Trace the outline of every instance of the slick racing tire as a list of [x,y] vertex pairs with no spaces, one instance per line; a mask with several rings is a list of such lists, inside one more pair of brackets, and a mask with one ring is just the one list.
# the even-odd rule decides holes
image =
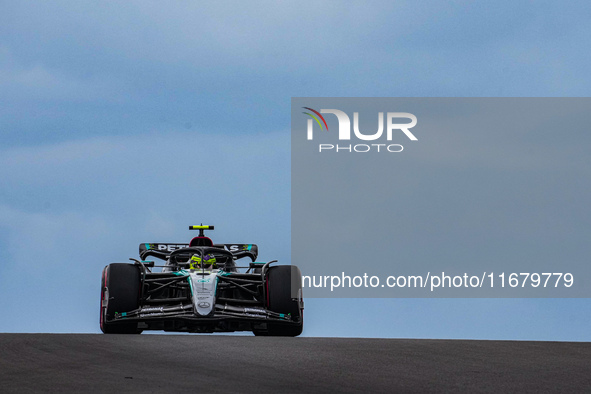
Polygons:
[[106,334],[138,334],[142,332],[134,322],[126,323],[120,322],[114,323],[108,321],[113,319],[116,312],[120,313],[132,311],[139,308],[139,301],[141,280],[139,267],[133,264],[119,263],[113,263],[105,267],[102,274],[100,327],[102,332]]
[[[288,325],[268,323],[266,331],[255,331],[254,334],[258,336],[287,336],[294,337],[300,335],[303,329],[303,306],[301,276],[301,272],[297,266],[276,266],[269,269],[266,281],[267,297],[267,306],[269,310],[279,313],[287,314],[291,314],[292,319],[294,319],[299,323],[296,325]],[[297,294],[297,298],[292,298],[292,286],[295,286],[294,295]]]

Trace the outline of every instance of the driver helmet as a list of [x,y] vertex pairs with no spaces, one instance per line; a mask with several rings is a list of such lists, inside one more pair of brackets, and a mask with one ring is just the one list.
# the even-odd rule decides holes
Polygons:
[[189,262],[189,269],[205,269],[216,268],[216,257],[212,254],[207,254],[202,258],[195,253],[191,258]]

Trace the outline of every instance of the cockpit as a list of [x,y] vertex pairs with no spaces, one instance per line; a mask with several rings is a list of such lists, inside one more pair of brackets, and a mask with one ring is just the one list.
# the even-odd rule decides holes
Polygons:
[[227,272],[236,272],[233,254],[223,249],[206,246],[194,246],[175,250],[170,254],[167,263],[167,271],[172,271],[180,269],[203,269],[205,270],[220,269]]

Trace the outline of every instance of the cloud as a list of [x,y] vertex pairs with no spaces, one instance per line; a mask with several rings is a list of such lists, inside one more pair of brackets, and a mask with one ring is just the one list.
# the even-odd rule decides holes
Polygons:
[[40,60],[30,64],[23,62],[6,46],[0,46],[0,89],[5,97],[9,97],[13,100],[20,101],[56,101],[79,102],[97,101],[118,103],[126,87],[125,82],[105,75],[99,75],[82,77],[74,75],[64,70],[49,67]]
[[463,96],[586,95],[586,74],[591,57],[584,49],[590,41],[585,32],[587,22],[581,5],[533,7],[511,3],[479,4],[463,1],[446,4],[428,2],[421,8],[405,2],[309,2],[227,2],[211,4],[141,2],[78,3],[74,6],[69,2],[33,3],[20,2],[8,5],[0,18],[1,49],[0,82],[0,126],[3,131],[0,142],[3,146],[32,145],[107,135],[140,135],[152,131],[179,129],[188,124],[225,134],[254,133],[271,130],[270,124],[287,127],[286,108],[291,97],[336,96]]

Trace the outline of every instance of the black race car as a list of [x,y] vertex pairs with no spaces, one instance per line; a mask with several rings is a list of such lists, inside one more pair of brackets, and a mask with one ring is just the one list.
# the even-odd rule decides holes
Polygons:
[[[100,327],[104,334],[138,334],[145,330],[156,330],[205,333],[218,332],[251,331],[256,335],[269,336],[299,336],[303,328],[303,303],[301,273],[298,267],[291,265],[274,265],[275,261],[263,263],[257,262],[258,246],[253,244],[214,244],[210,238],[204,236],[204,230],[213,230],[214,226],[190,226],[190,230],[199,230],[199,235],[191,240],[189,244],[147,243],[140,244],[139,251],[140,259],[130,259],[134,263],[113,263],[106,266],[102,273]],[[162,259],[165,263],[159,266],[148,260],[148,256]],[[238,264],[239,259],[251,260],[246,264]],[[161,272],[152,272],[155,267],[161,268]]]

